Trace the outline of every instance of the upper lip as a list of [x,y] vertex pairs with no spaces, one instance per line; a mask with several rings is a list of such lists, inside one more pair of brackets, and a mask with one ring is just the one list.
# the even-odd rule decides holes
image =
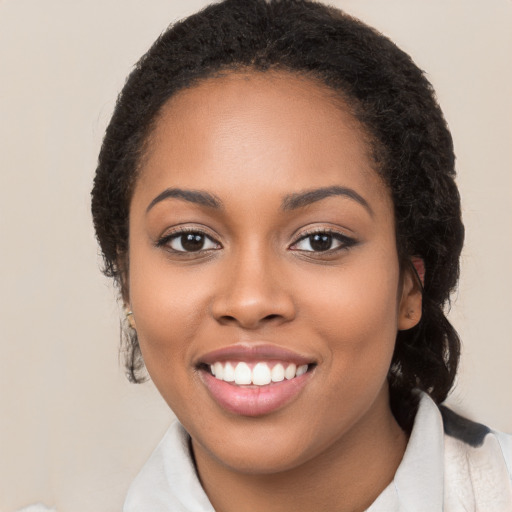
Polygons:
[[196,362],[196,365],[205,364],[211,365],[219,361],[237,360],[244,361],[251,361],[280,360],[296,364],[298,366],[315,362],[311,357],[307,357],[282,347],[270,344],[239,343],[218,349],[207,353],[199,357]]

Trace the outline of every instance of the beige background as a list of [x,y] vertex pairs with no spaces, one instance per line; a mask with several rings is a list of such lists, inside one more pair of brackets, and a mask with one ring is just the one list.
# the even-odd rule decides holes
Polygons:
[[[118,309],[111,286],[98,270],[99,260],[89,212],[89,192],[100,141],[116,97],[131,66],[169,22],[193,12],[206,3],[201,0],[0,0],[0,432],[0,510],[8,512],[32,502],[43,501],[63,512],[104,512],[120,510],[125,489],[167,427],[172,415],[151,385],[129,385],[118,362]],[[512,117],[512,0],[343,0],[332,2],[380,29],[413,55],[417,63],[428,71],[454,135],[467,234],[462,280],[451,315],[464,341],[462,371],[449,403],[473,418],[506,431],[512,431],[512,271],[512,175],[511,171]]]

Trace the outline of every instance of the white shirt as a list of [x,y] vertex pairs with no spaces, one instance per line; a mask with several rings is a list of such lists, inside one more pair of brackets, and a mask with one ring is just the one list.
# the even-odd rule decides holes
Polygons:
[[[369,512],[512,512],[512,436],[493,431],[483,426],[462,418],[446,408],[438,408],[428,395],[422,393],[412,432],[404,456],[392,482],[369,508]],[[189,436],[179,422],[175,422],[170,427],[162,440],[129,489],[122,512],[215,512],[198,480],[189,448]]]

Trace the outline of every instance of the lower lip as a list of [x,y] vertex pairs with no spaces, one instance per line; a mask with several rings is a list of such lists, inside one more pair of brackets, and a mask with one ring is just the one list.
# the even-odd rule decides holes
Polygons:
[[265,386],[256,386],[244,387],[231,384],[216,378],[207,371],[201,371],[202,380],[213,397],[221,407],[235,414],[246,416],[259,416],[269,414],[282,408],[290,403],[297,397],[308,381],[312,374],[308,372],[298,377],[292,379],[270,384]]

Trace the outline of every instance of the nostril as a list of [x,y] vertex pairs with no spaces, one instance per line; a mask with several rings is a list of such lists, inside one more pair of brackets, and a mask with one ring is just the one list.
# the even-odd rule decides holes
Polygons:
[[239,318],[233,315],[223,315],[218,318],[218,321],[222,324],[227,325],[236,323],[241,325],[245,327],[252,328],[283,318],[283,316],[279,314],[271,314],[258,318],[257,316],[249,318],[242,316]]
[[285,322],[295,317],[295,305],[289,296],[283,293],[273,294],[254,293],[250,294],[246,288],[235,289],[235,294],[222,294],[215,298],[211,306],[211,313],[217,322],[225,325],[232,324],[238,324],[243,327],[253,329],[257,327],[269,324],[276,325],[280,322]]
[[220,319],[225,322],[229,323],[234,322],[236,322],[236,318],[234,316],[228,315],[223,315]]
[[[260,319],[263,321],[269,321],[274,319],[281,318],[281,315],[277,314],[269,314]],[[230,315],[222,315],[221,319],[225,321],[230,322],[237,321],[237,317]]]

